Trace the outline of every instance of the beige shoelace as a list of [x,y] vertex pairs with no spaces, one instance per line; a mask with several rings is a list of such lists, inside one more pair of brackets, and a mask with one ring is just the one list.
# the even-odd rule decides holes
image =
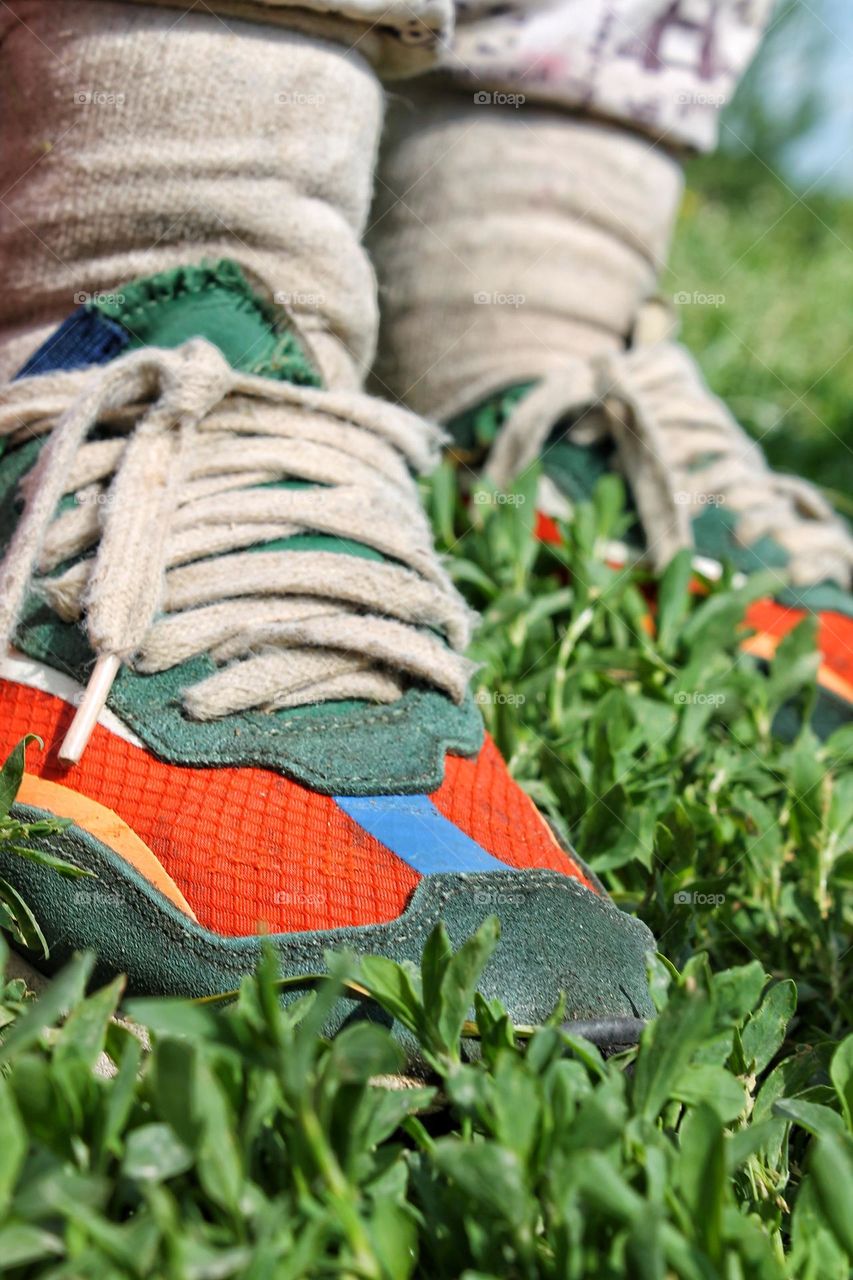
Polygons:
[[648,545],[648,557],[657,568],[663,567],[679,549],[692,546],[691,518],[710,502],[723,506],[734,515],[736,534],[746,546],[769,534],[790,556],[785,575],[796,586],[832,580],[848,588],[853,570],[853,538],[818,491],[804,480],[772,472],[760,451],[717,398],[709,393],[689,352],[674,342],[660,342],[588,363],[568,360],[565,370],[545,377],[513,410],[493,448],[486,471],[492,481],[503,489],[541,454],[554,427],[568,415],[580,417],[570,434],[573,441],[590,444],[608,438],[614,440],[621,469],[630,481]]
[[[361,394],[303,388],[234,371],[212,344],[196,338],[173,351],[150,349],[126,355],[105,368],[53,373],[13,382],[0,391],[0,435],[17,443],[49,432],[50,437],[21,486],[25,508],[0,569],[0,640],[11,641],[28,590],[36,589],[65,621],[84,621],[97,662],[61,753],[66,760],[78,759],[122,663],[144,673],[160,672],[201,654],[210,654],[220,669],[183,692],[185,711],[202,721],[250,709],[269,710],[353,697],[387,704],[401,697],[409,677],[429,683],[461,702],[473,667],[461,654],[468,642],[472,617],[437,558],[411,473],[434,465],[442,439],[436,428],[400,408]],[[305,532],[349,539],[393,558],[381,561],[332,551],[245,550]],[[297,487],[276,487],[281,480],[303,482]],[[95,425],[110,428],[92,440]]]

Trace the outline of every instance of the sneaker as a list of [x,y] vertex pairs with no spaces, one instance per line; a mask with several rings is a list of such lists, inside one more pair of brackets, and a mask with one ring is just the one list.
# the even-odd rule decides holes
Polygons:
[[[66,879],[45,866],[0,853],[0,872],[31,907],[49,943],[48,971],[82,948],[95,949],[100,977],[126,972],[131,992],[197,996],[233,990],[256,964],[266,934],[288,978],[321,974],[328,947],[415,961],[439,919],[457,945],[492,913],[500,918],[503,938],[482,979],[482,994],[502,1000],[516,1023],[541,1024],[565,991],[567,1017],[600,1041],[629,1042],[652,1011],[644,969],[652,935],[608,900],[595,876],[560,843],[485,736],[463,655],[472,619],[435,555],[412,475],[432,463],[441,442],[433,429],[407,411],[363,395],[322,389],[308,351],[284,316],[225,261],[139,281],[77,309],[27,363],[0,401],[1,624],[11,647],[0,662],[0,754],[4,759],[27,732],[39,735],[47,748],[31,751],[16,804],[24,818],[63,817],[70,825],[40,845],[94,873],[95,878]],[[340,1001],[336,1026],[356,1007]]]
[[[810,613],[819,616],[819,699],[812,723],[823,738],[849,719],[853,705],[853,537],[812,484],[770,470],[760,450],[706,386],[693,359],[682,345],[664,339],[635,344],[630,350],[586,363],[567,361],[566,372],[539,382],[510,385],[448,424],[456,452],[471,465],[481,464],[492,481],[502,488],[539,458],[542,463],[537,534],[545,541],[560,542],[557,520],[570,518],[573,504],[589,499],[599,478],[616,470],[626,478],[635,522],[633,539],[607,547],[607,560],[617,565],[642,558],[660,570],[682,546],[694,549],[696,570],[709,579],[719,578],[724,564],[745,575],[769,569],[778,575],[779,591],[750,605],[743,649],[763,660],[770,660],[783,637]],[[638,328],[660,327],[652,303]]]

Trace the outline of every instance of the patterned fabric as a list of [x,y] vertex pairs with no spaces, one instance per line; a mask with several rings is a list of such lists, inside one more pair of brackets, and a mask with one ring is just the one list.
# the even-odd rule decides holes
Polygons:
[[534,0],[496,4],[488,0],[457,0],[457,24],[454,44],[442,59],[458,78],[473,86],[497,87],[534,100],[545,101],[622,120],[660,140],[710,150],[717,140],[719,110],[729,99],[767,24],[775,0]]

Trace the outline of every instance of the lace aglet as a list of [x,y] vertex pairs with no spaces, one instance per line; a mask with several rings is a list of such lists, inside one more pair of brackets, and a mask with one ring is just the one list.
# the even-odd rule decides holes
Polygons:
[[59,760],[64,764],[76,764],[80,760],[106,701],[107,697],[120,667],[120,658],[109,654],[97,658],[78,708],[58,753]]

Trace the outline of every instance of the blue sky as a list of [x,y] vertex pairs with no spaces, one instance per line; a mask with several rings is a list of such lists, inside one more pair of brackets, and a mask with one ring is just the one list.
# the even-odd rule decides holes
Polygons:
[[[787,177],[801,187],[814,186],[853,191],[853,0],[802,0],[802,35],[816,38],[821,49],[818,79],[821,116],[815,130],[789,151]],[[773,46],[773,55],[765,66],[762,78],[767,96],[783,111],[792,96],[796,99],[807,85],[805,80],[814,76],[815,68],[801,57],[801,40],[781,39]]]

